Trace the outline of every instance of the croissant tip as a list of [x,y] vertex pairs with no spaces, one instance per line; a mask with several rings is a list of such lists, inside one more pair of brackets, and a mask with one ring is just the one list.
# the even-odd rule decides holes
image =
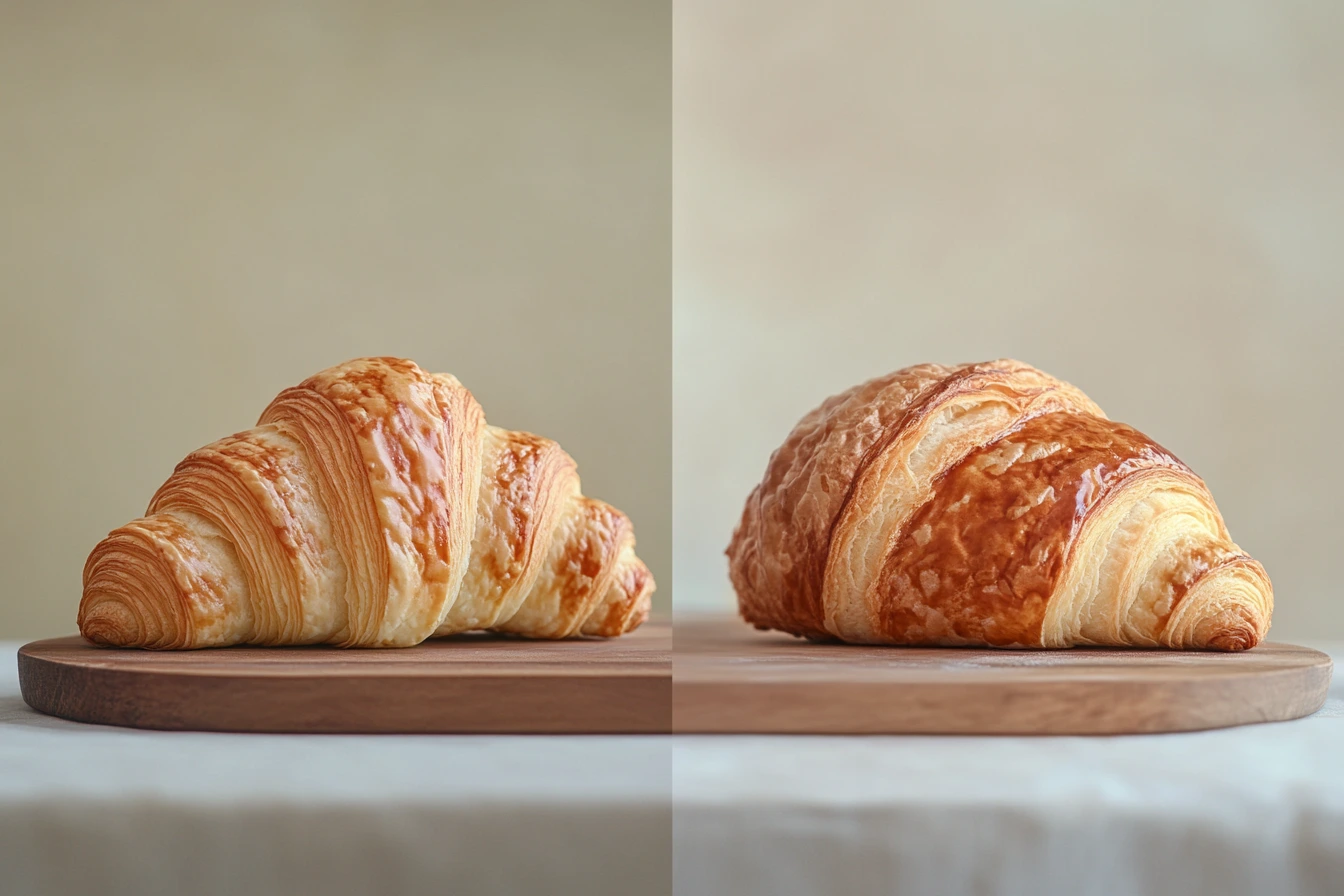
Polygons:
[[1209,641],[1207,646],[1211,649],[1227,652],[1238,652],[1251,649],[1257,646],[1261,640],[1257,634],[1252,632],[1235,630],[1217,634]]
[[650,613],[650,605],[646,602],[638,606],[627,618],[625,623],[620,632],[622,634],[631,632],[643,624],[647,620]]
[[132,645],[139,638],[140,626],[134,612],[121,601],[105,597],[86,609],[82,607],[78,619],[78,625],[81,635],[86,641],[99,646],[115,647]]

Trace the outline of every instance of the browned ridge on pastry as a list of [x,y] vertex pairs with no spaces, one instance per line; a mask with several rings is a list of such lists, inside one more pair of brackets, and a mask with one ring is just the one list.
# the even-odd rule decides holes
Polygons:
[[763,480],[750,496],[727,552],[742,617],[753,624],[817,639],[912,645],[984,645],[1004,647],[1135,646],[1240,650],[1256,646],[1269,631],[1273,591],[1264,569],[1233,543],[1205,483],[1171,453],[1129,426],[1112,422],[1079,390],[1018,361],[1004,360],[956,367],[923,364],[872,380],[831,398],[803,418],[770,460]]
[[638,626],[648,614],[654,581],[634,552],[634,530],[620,510],[581,494],[575,463],[557,444],[539,436],[489,426],[472,394],[450,375],[426,373],[409,360],[367,357],[327,369],[276,396],[255,427],[197,450],[184,459],[151,500],[146,516],[117,529],[95,547],[86,564],[78,624],[84,637],[98,644],[165,649],[217,646],[326,644],[366,647],[409,646],[435,636],[485,629],[536,638],[619,635]]

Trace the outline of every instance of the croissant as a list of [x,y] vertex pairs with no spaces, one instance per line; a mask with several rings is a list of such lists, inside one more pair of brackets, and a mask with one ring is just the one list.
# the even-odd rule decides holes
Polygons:
[[1170,452],[1129,426],[1110,421],[1083,392],[1018,361],[1005,360],[961,366],[919,365],[864,383],[826,401],[802,419],[770,460],[763,480],[750,495],[727,552],[742,617],[754,625],[816,639],[878,644],[1062,648],[1095,645],[1241,650],[1256,646],[1268,632],[1273,603],[1272,587],[1263,567],[1233,543],[1206,484]]
[[427,373],[408,360],[368,357],[330,368],[279,394],[264,411],[257,426],[197,450],[184,459],[150,501],[147,515],[115,530],[94,548],[85,566],[78,624],[84,638],[101,645],[170,649],[235,645],[331,644],[348,647],[404,647],[434,637],[481,629],[551,640],[580,635],[616,636],[635,628],[647,617],[654,581],[634,552],[632,524],[618,509],[581,495],[575,463],[553,440],[487,425],[473,395],[450,375]]

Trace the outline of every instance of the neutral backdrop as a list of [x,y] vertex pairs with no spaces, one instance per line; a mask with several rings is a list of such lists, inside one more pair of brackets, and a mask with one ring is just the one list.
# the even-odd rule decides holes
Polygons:
[[589,0],[563,3],[323,2],[184,4],[6,4],[0,14],[0,394],[4,406],[0,446],[0,640],[73,633],[84,557],[105,532],[138,515],[178,460],[203,443],[249,426],[277,391],[326,366],[360,355],[397,354],[457,375],[478,397],[490,422],[554,437],[577,459],[586,493],[610,501],[633,517],[640,551],[659,581],[658,606],[670,599],[670,12],[666,4]]
[[1344,603],[1338,570],[1344,537],[1340,343],[1344,323],[1344,4],[1292,2],[926,3],[681,0],[674,9],[675,565],[678,609],[733,606],[723,553],[743,502],[776,447],[800,416],[827,396],[866,378],[917,362],[1017,357],[1082,386],[1112,417],[1136,425],[1174,451],[1208,480],[1235,538],[1267,566],[1276,587],[1274,639],[1344,638]]

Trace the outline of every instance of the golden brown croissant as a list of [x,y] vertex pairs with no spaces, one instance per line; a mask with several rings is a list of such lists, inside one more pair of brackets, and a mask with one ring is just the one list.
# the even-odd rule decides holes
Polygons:
[[1176,457],[1131,427],[1110,421],[1081,391],[1020,362],[1005,360],[957,367],[921,365],[881,377],[834,396],[803,418],[770,460],[764,479],[750,496],[727,553],[742,615],[749,623],[809,637],[867,643],[1057,648],[1078,645],[1153,646],[1239,650],[1254,647],[1268,632],[1273,601],[1272,586],[1262,566],[1234,545],[1205,483]]
[[191,453],[152,498],[146,515],[112,532],[94,548],[85,567],[78,626],[87,640],[106,645],[175,649],[240,644],[388,647],[413,645],[433,636],[483,629],[539,638],[620,635],[646,619],[654,582],[635,553],[632,526],[620,510],[582,495],[574,462],[556,443],[538,436],[488,426],[473,395],[451,376],[427,373],[408,360],[370,357],[328,369],[281,393],[263,413],[257,426]]

